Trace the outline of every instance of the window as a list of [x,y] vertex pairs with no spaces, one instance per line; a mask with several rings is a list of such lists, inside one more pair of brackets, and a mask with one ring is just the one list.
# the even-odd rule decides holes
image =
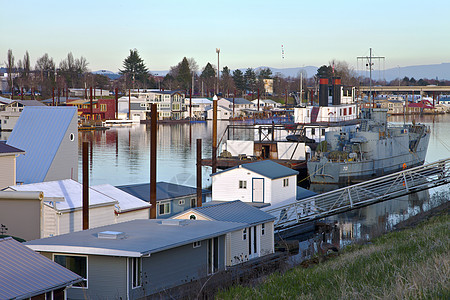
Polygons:
[[261,227],[261,235],[264,235],[265,233],[265,224],[262,224]]
[[170,203],[163,203],[159,204],[159,215],[171,214],[170,213]]
[[311,128],[311,135],[315,135],[315,128]]
[[180,206],[185,204],[185,200],[183,199],[184,200],[179,200],[178,202],[178,206],[179,204]]
[[289,186],[289,178],[285,178],[284,180],[283,178],[283,187],[285,187]]
[[57,255],[54,255],[53,259],[57,263],[75,273],[83,277],[85,279],[79,283],[74,284],[73,286],[76,287],[83,287],[87,288],[88,287],[87,282],[87,257],[85,256],[58,255]]
[[243,235],[242,236],[243,240],[246,240],[247,238],[247,228],[244,228],[243,231]]
[[353,108],[349,107],[349,115],[353,114],[352,113],[352,109]]
[[201,247],[201,241],[197,241],[193,243],[193,248],[197,248]]
[[322,129],[322,136],[325,136],[325,129]]
[[191,198],[191,205],[192,209],[194,207],[196,207],[196,198]]
[[246,189],[247,187],[247,181],[240,180],[239,183],[239,189]]
[[106,111],[107,109],[107,105],[105,104],[100,104],[100,110],[102,111]]
[[142,259],[140,258],[130,258],[131,271],[132,285],[133,288],[136,288],[141,286],[141,273]]
[[196,220],[196,216],[193,214],[191,214],[189,218],[189,219],[194,220]]

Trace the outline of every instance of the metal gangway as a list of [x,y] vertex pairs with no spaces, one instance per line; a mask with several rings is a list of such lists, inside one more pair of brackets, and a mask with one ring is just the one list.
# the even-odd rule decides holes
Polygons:
[[408,169],[395,173],[318,195],[297,201],[293,203],[272,208],[265,211],[277,217],[274,225],[276,231],[281,231],[287,228],[347,211],[352,209],[369,205],[375,203],[396,198],[416,192],[425,190],[450,183],[450,157],[436,162]]

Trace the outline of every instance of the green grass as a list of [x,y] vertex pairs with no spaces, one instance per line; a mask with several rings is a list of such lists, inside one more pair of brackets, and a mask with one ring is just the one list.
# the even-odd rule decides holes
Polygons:
[[367,245],[354,245],[346,248],[344,253],[335,258],[309,268],[296,267],[283,274],[274,274],[268,277],[265,282],[255,287],[236,286],[226,291],[218,292],[217,299],[450,299],[450,284],[449,280],[450,268],[450,219],[448,215],[443,215],[424,222],[414,228],[390,233],[377,238]]

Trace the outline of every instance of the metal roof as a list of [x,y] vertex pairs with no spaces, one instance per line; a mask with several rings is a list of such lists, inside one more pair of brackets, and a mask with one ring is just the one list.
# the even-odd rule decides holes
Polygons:
[[[44,182],[11,186],[8,188],[17,191],[42,191],[44,194],[44,202],[46,202],[46,198],[64,198],[64,201],[52,203],[52,206],[57,210],[61,212],[76,209],[82,209],[82,184],[71,179],[63,180]],[[98,206],[113,205],[118,203],[117,199],[114,199],[90,187],[89,190],[89,207]]]
[[16,162],[17,168],[17,181],[25,183],[40,182],[44,180],[47,173],[70,124],[74,118],[77,120],[77,107],[32,107],[26,106],[23,110],[6,144],[25,150],[27,154],[18,157]]
[[40,254],[35,252],[12,238],[8,237],[0,240],[0,299],[25,299],[74,284],[83,280],[82,277],[54,262]]
[[210,175],[210,176],[214,176],[221,173],[228,172],[237,168],[244,168],[251,171],[271,179],[276,179],[289,176],[296,175],[298,174],[298,171],[292,170],[294,169],[289,168],[270,160],[264,160],[260,161],[249,163],[244,164],[224,170]]
[[14,100],[14,101],[10,103],[12,104],[16,102],[20,104],[25,107],[26,106],[47,106],[44,104],[40,102],[42,101],[34,100]]
[[[162,251],[195,242],[219,236],[233,231],[242,229],[248,226],[247,224],[230,222],[191,220],[168,220],[146,219],[140,219],[127,222],[119,223],[47,238],[26,242],[25,245],[36,251],[58,252],[67,253],[101,255],[129,257],[139,257]],[[109,239],[99,239],[98,234],[107,231],[111,231],[125,234],[125,238]]]
[[304,188],[297,186],[296,200],[300,200],[303,199],[317,195],[318,194],[314,192]]
[[260,224],[275,220],[277,218],[265,212],[264,212],[259,209],[249,205],[239,200],[235,200],[237,201],[225,202],[218,204],[206,206],[195,208],[190,209],[182,213],[183,215],[187,212],[194,212],[198,213],[211,220],[232,222],[245,223],[249,225],[253,225]]
[[4,141],[0,141],[0,155],[5,154],[22,154],[26,152],[22,150],[15,147],[9,145]]
[[144,208],[149,208],[152,206],[149,203],[117,188],[109,184],[102,184],[104,185],[91,186],[90,189],[94,190],[109,197],[118,201],[118,212],[124,212]]
[[[197,191],[196,188],[165,182],[157,182],[156,195],[157,193],[157,201],[166,200],[192,195],[196,195]],[[134,184],[130,185],[116,186],[117,188],[138,198],[148,202],[150,201],[150,183],[143,183],[141,184]],[[203,195],[204,194],[209,192],[205,190],[202,190]]]
[[[242,98],[234,98],[234,103],[240,105],[252,105],[254,104],[250,101],[246,99]],[[227,100],[232,103],[233,103],[233,98],[222,98]]]

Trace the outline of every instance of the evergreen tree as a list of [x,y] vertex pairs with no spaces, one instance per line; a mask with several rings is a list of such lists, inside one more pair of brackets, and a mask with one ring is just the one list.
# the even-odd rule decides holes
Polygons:
[[245,73],[244,76],[246,90],[254,91],[256,86],[256,74],[252,68],[248,68]]
[[271,79],[272,77],[272,72],[270,68],[265,68],[260,70],[259,75],[258,77],[262,79]]
[[192,77],[191,72],[189,65],[189,63],[186,57],[184,57],[180,64],[178,68],[178,73],[176,78],[180,85],[180,86],[183,90],[187,90],[190,86]]
[[323,77],[324,78],[331,78],[333,75],[333,68],[330,66],[322,65],[317,71],[317,75],[315,75],[319,78]]
[[234,83],[237,89],[241,91],[245,91],[245,83],[244,76],[241,70],[237,69],[234,71],[233,72],[233,77]]
[[[137,49],[131,50],[130,48],[130,55],[124,60],[123,65],[123,70],[119,70],[121,75],[125,75],[127,78],[127,82],[131,82],[132,87],[134,88],[136,83],[141,84],[139,85],[145,86],[147,83],[149,72],[143,60],[139,55]],[[130,86],[127,84],[128,88]]]
[[215,78],[216,72],[212,65],[208,62],[206,66],[204,68],[200,76],[201,79],[206,85],[207,96],[208,94],[209,96],[209,92],[215,88]]

